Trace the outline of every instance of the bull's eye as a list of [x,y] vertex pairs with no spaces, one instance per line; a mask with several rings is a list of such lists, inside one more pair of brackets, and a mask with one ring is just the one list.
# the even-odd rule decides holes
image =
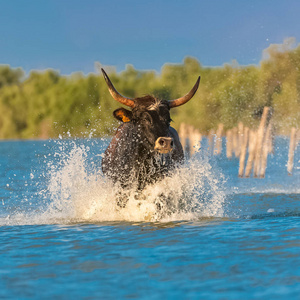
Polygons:
[[163,146],[165,142],[164,141],[163,139],[160,139],[159,143],[162,147]]

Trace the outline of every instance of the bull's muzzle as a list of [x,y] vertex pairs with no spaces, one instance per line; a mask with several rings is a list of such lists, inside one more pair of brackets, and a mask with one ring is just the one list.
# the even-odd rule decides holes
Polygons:
[[154,149],[159,152],[159,153],[164,154],[171,152],[173,150],[174,144],[173,138],[169,137],[160,137],[156,140]]

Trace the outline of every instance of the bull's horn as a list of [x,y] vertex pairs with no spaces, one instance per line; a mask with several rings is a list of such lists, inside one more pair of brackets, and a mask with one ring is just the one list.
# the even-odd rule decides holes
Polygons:
[[109,91],[112,97],[117,101],[129,107],[133,108],[135,105],[134,101],[133,99],[122,96],[115,88],[103,68],[101,68],[101,70],[103,74],[105,80],[108,86]]
[[200,82],[200,76],[199,76],[196,83],[192,89],[191,89],[189,93],[188,93],[184,96],[180,98],[174,100],[170,100],[168,101],[170,109],[184,104],[190,100],[193,97],[197,90]]

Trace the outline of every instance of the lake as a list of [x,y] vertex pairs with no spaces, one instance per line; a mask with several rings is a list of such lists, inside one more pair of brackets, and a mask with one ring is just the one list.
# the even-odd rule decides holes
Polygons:
[[[137,200],[132,194],[125,208],[120,208],[115,202],[116,188],[101,174],[101,157],[109,141],[104,139],[31,141],[0,141],[0,251],[1,255],[0,274],[0,299],[203,299],[300,299],[300,150],[296,149],[293,176],[288,176],[286,168],[289,140],[279,136],[275,141],[275,154],[269,156],[266,177],[262,179],[249,178],[245,179],[238,178],[238,162],[236,158],[228,160],[224,153],[219,156],[210,156],[207,152],[207,140],[204,141],[200,152],[170,177],[145,190],[143,200]],[[162,194],[173,201],[167,205],[163,203],[158,207]]]

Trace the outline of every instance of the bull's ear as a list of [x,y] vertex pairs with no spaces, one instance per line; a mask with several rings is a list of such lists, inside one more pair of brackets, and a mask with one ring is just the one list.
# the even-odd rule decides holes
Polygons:
[[113,113],[114,117],[120,121],[125,122],[130,122],[132,119],[132,112],[123,108],[118,108],[120,109],[116,109]]

